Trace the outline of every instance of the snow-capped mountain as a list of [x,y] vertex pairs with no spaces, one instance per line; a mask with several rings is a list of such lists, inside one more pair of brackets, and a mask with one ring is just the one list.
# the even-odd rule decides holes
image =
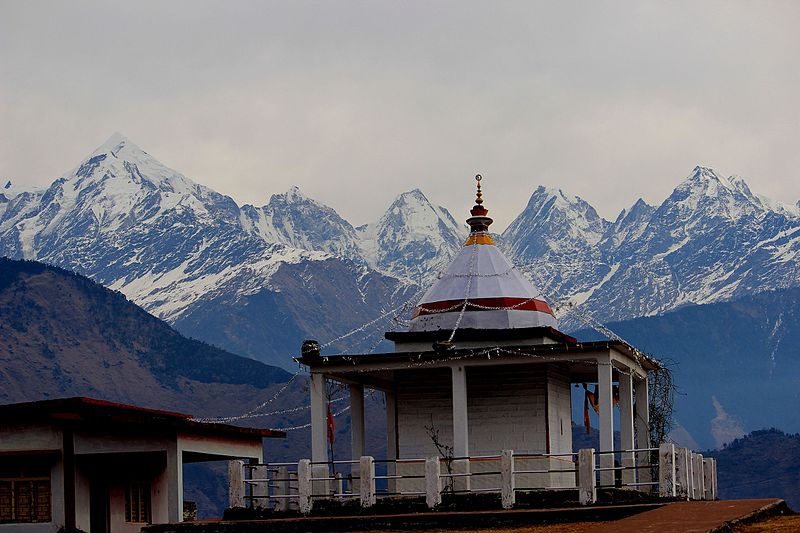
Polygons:
[[520,268],[528,272],[537,280],[547,280],[547,283],[537,283],[545,293],[554,295],[573,294],[591,282],[596,283],[608,273],[610,267],[605,263],[599,245],[610,224],[599,216],[593,207],[579,197],[569,195],[560,190],[546,188],[540,186],[533,193],[525,209],[502,234],[502,241]]
[[577,201],[567,201],[538,188],[528,206],[503,236],[519,260],[532,263],[528,270],[536,280],[559,299],[570,299],[601,320],[617,320],[656,314],[688,304],[721,301],[766,290],[800,285],[800,269],[797,259],[800,248],[800,212],[793,206],[778,203],[753,193],[741,177],[725,178],[709,168],[697,167],[657,209],[641,201],[622,213],[613,224],[594,219],[594,211]]
[[[263,209],[242,209],[230,198],[198,184],[166,166],[117,133],[74,169],[57,179],[44,191],[22,193],[7,202],[0,219],[0,255],[16,258],[34,259],[74,270],[124,294],[150,312],[174,324],[186,324],[191,335],[285,367],[291,362],[286,346],[271,342],[259,344],[238,341],[242,331],[296,331],[299,340],[313,332],[304,310],[292,308],[291,302],[305,299],[291,296],[289,285],[328,296],[315,301],[335,331],[341,333],[373,317],[383,306],[392,304],[408,290],[408,285],[370,270],[361,263],[327,253],[348,248],[336,246],[346,240],[302,224],[302,217],[312,218],[322,212],[352,235],[355,231],[329,208],[300,197],[295,191],[274,197]],[[287,299],[283,314],[275,314],[273,309],[248,305],[269,298]],[[218,303],[215,314],[199,317],[197,307]],[[349,299],[347,315],[340,313],[333,295]],[[284,273],[293,271],[302,281],[300,285],[288,282]],[[331,275],[306,275],[323,269]]]
[[[314,336],[325,342],[398,306],[439,273],[464,242],[466,227],[416,189],[399,195],[378,222],[355,228],[330,208],[301,194],[297,188],[273,196],[264,207],[243,206],[167,167],[117,133],[91,155],[44,190],[14,191],[13,186],[4,187],[0,201],[0,255],[37,260],[72,269],[118,291],[188,334],[245,355],[285,366],[303,338]],[[800,206],[784,205],[752,192],[742,177],[725,178],[709,168],[697,167],[659,207],[640,200],[611,222],[603,219],[588,202],[559,190],[537,187],[525,209],[501,235],[502,245],[555,303],[569,300],[603,321],[657,314],[686,304],[716,302],[762,291],[800,285]],[[380,331],[393,328],[391,312],[385,321],[335,347],[369,349]],[[566,329],[580,325],[568,320],[561,325]]]
[[393,275],[410,279],[419,284],[424,284],[445,267],[462,245],[467,235],[466,225],[457,223],[450,213],[443,207],[433,205],[419,188],[399,195],[378,222],[361,226],[357,229],[362,257],[374,268]]
[[336,255],[353,259],[361,259],[356,231],[350,223],[340,217],[335,210],[303,195],[297,187],[292,187],[287,193],[273,195],[267,205],[259,208],[248,205],[242,207],[242,224],[247,232],[257,235],[266,242],[273,243],[277,242],[300,249],[324,251]]

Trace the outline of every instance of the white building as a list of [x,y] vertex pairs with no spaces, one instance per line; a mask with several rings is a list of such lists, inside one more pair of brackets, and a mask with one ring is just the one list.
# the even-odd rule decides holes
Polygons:
[[241,459],[263,462],[262,440],[266,437],[286,437],[284,432],[196,422],[188,415],[142,408],[87,398],[69,398],[0,406],[0,532],[53,533],[63,526],[80,529],[90,533],[135,533],[148,523],[180,522],[183,518],[183,465],[193,462]]
[[[495,456],[508,449],[520,454],[549,454],[517,465],[517,469],[552,470],[521,478],[517,483],[535,488],[576,487],[575,462],[566,458],[573,453],[571,399],[572,384],[596,383],[598,387],[600,447],[603,452],[613,451],[615,429],[620,433],[622,450],[648,449],[648,406],[647,373],[658,365],[621,341],[581,342],[557,330],[557,321],[541,294],[510,262],[495,245],[488,229],[492,221],[484,207],[479,182],[476,203],[467,222],[472,230],[462,250],[418,303],[408,331],[386,333],[386,338],[396,343],[394,353],[322,357],[314,346],[306,344],[300,362],[309,367],[311,374],[312,435],[312,462],[319,463],[327,461],[325,380],[331,379],[349,385],[352,422],[352,458],[364,456],[364,387],[384,391],[387,402],[388,460],[435,457],[449,454],[458,469],[476,471],[481,469],[480,460],[458,462],[468,457]],[[500,486],[492,476],[452,477],[460,487]],[[614,454],[601,455],[602,484],[614,484]],[[398,491],[419,491],[423,480],[403,480],[394,488]],[[422,474],[423,464],[398,465],[398,472]],[[614,427],[615,384],[619,392],[619,428]],[[631,467],[637,459],[632,452],[616,458]],[[313,477],[324,477],[324,466]],[[622,470],[627,479],[634,470]],[[566,473],[557,473],[562,462]]]

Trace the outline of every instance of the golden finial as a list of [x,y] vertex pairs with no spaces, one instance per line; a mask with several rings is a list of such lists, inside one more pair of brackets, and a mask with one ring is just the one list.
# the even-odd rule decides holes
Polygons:
[[482,177],[480,174],[476,174],[475,178],[477,186],[476,199],[476,204],[480,206],[483,202],[481,189],[481,185],[480,183],[482,179]]

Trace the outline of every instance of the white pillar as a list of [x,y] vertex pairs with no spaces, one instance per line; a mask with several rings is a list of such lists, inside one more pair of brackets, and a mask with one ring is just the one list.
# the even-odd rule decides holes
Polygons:
[[665,498],[674,498],[676,495],[676,452],[674,444],[670,443],[662,443],[659,448],[659,485],[658,496]]
[[231,508],[239,508],[244,507],[244,479],[243,475],[244,467],[244,462],[240,460],[233,460],[228,462],[229,499],[228,506]]
[[712,490],[711,497],[712,495],[712,500],[716,500],[718,497],[718,490],[717,467],[717,462],[716,458],[711,459],[712,463],[712,473],[711,477],[712,483]]
[[[598,393],[600,436],[600,452],[614,451],[613,395],[612,367],[610,357],[598,358]],[[605,487],[614,486],[614,470],[602,470],[600,476],[600,484]],[[614,455],[610,453],[600,454],[600,468],[614,468]]]
[[703,472],[704,480],[703,484],[704,488],[703,499],[706,500],[713,500],[713,481],[712,483],[713,475],[713,458],[705,458],[703,461]]
[[579,500],[581,505],[587,505],[594,504],[597,500],[595,465],[595,452],[593,448],[579,450],[578,459],[578,470]]
[[361,475],[360,492],[360,500],[362,508],[367,508],[371,507],[376,503],[375,484],[375,475],[374,458],[370,456],[362,456],[360,459],[360,471]]
[[439,457],[428,457],[425,462],[426,499],[426,504],[429,509],[433,509],[439,506],[442,501],[441,494],[442,490],[441,467]]
[[365,447],[365,425],[364,402],[364,389],[363,385],[350,385],[349,390],[351,425],[351,459],[354,460],[358,459],[364,455]]
[[676,448],[675,475],[676,497],[685,500],[689,500],[691,493],[691,478],[690,453],[687,448]]
[[[468,459],[461,459],[469,457],[469,440],[467,394],[466,369],[462,366],[453,366],[452,370],[452,397],[453,419],[453,452],[455,459],[453,463],[453,474],[466,474],[470,472]],[[470,490],[470,480],[468,476],[460,476],[453,479],[455,490]]]
[[[635,448],[634,433],[633,392],[633,382],[631,373],[624,373],[620,371],[618,376],[620,403],[620,446],[622,450],[631,450]],[[623,485],[635,483],[636,479],[636,471],[631,468],[635,466],[635,452],[623,452],[621,455],[621,466],[628,468],[622,471],[622,481]]]
[[[387,430],[387,452],[386,459],[390,461],[396,461],[399,452],[397,428],[397,409],[396,396],[394,392],[385,391],[386,414]],[[395,462],[387,462],[387,475],[390,476],[396,475],[397,470]],[[389,479],[387,483],[389,493],[397,492],[397,479]]]
[[182,451],[178,443],[176,442],[167,445],[167,464],[166,468],[168,492],[168,518],[170,523],[183,522],[183,472]]
[[327,407],[326,403],[327,397],[325,379],[322,374],[312,373],[310,377],[311,415],[312,462],[324,462],[328,460],[327,441]]
[[459,458],[469,456],[468,429],[467,389],[466,380],[466,369],[462,366],[454,366],[452,369],[452,393],[453,415],[453,444],[454,456]]
[[307,459],[301,459],[298,463],[298,469],[297,473],[298,483],[298,499],[299,509],[302,514],[306,515],[310,513],[313,505],[312,492],[313,492],[311,479],[312,475],[311,461]]
[[269,479],[277,476],[270,476],[270,468],[266,465],[259,465],[257,466],[253,466],[250,470],[252,474],[251,479],[262,479],[268,481],[262,481],[256,482],[251,485],[253,498],[252,503],[252,508],[260,508],[267,509],[269,506]]
[[[365,424],[364,401],[364,389],[363,385],[349,385],[349,391],[351,426],[351,460],[354,461],[365,455]],[[353,477],[359,477],[359,463],[351,463],[351,473]],[[354,479],[351,488],[352,492],[358,492],[359,483],[359,479]]]
[[501,453],[501,501],[503,509],[511,509],[515,504],[514,459],[513,450],[503,450]]
[[[311,417],[312,463],[326,463],[328,459],[327,414],[327,400],[326,381],[324,375],[313,372],[310,377]],[[326,464],[315,464],[312,468],[312,478],[324,478],[330,476],[330,470]],[[320,495],[327,494],[329,490],[329,483],[325,481],[313,483],[314,495]]]
[[[287,466],[281,466],[277,468],[276,476],[278,480],[276,483],[276,491],[278,495],[285,496],[291,495],[289,477],[289,471]],[[280,512],[287,511],[289,508],[289,498],[284,497],[276,500],[274,510]]]
[[703,467],[704,463],[702,454],[693,454],[693,474],[694,478],[693,489],[693,496],[695,500],[701,500],[705,498],[704,476]]
[[[639,380],[635,380],[635,396],[634,417],[635,421],[634,425],[636,434],[636,449],[646,449],[651,447],[649,431],[649,409],[648,382],[646,378]],[[641,468],[651,464],[651,458],[652,456],[650,452],[638,452],[636,455],[637,464],[640,468],[636,470],[638,482],[645,483],[653,481],[650,468]],[[650,492],[652,487],[645,485],[640,485],[639,490],[646,492]],[[657,447],[661,443],[652,443]]]

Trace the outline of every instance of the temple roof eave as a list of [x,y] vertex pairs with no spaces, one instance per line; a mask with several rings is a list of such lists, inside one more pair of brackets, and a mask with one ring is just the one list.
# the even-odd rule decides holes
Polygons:
[[373,354],[362,354],[302,357],[294,358],[298,363],[307,366],[312,371],[329,369],[333,371],[358,371],[359,367],[368,370],[383,366],[398,369],[432,368],[438,366],[445,366],[454,359],[466,362],[485,360],[493,361],[498,364],[506,364],[503,360],[518,357],[530,357],[530,362],[556,363],[561,362],[572,362],[571,357],[579,357],[588,361],[592,357],[613,351],[619,353],[645,371],[655,370],[661,368],[660,362],[642,353],[623,341],[616,340],[586,342],[541,344],[528,345],[524,344],[509,346],[450,350],[445,352],[427,351],[394,352]]

